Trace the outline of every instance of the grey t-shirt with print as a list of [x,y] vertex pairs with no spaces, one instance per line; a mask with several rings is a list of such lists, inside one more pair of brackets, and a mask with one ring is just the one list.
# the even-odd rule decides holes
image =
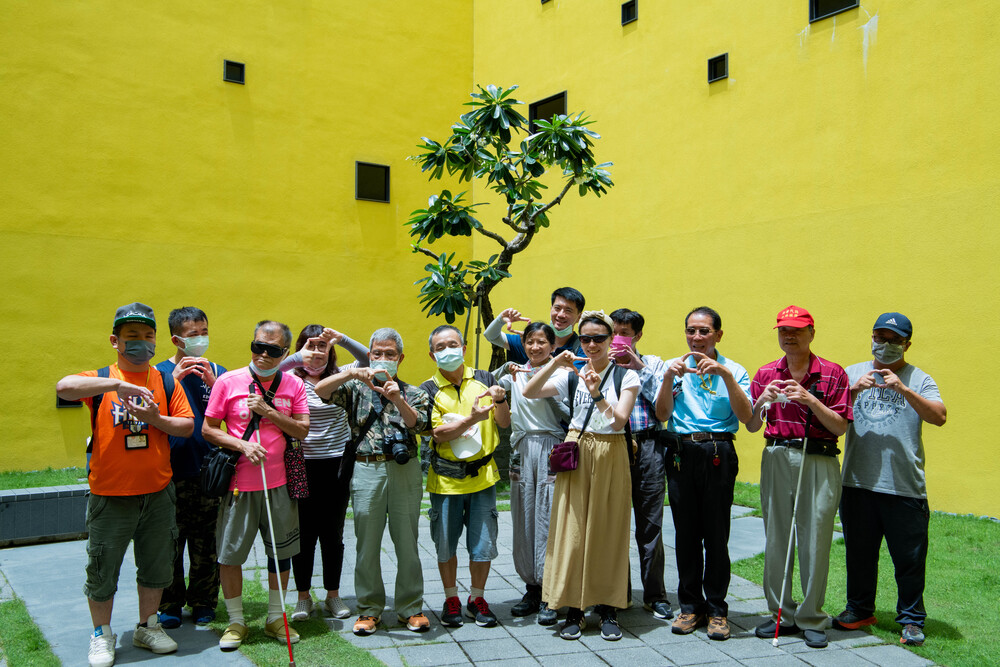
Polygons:
[[[853,407],[854,420],[848,427],[843,464],[843,485],[894,495],[917,498],[927,498],[924,468],[925,461],[922,437],[922,419],[903,396],[886,387],[874,387],[859,393]],[[927,400],[941,401],[939,389],[931,377],[915,366],[908,364],[895,373],[902,383]],[[846,372],[852,385],[875,367],[872,360],[847,367]]]

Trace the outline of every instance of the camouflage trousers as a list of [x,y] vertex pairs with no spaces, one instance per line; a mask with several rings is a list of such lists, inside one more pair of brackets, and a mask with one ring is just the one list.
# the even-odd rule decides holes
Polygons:
[[[174,557],[172,584],[163,591],[160,607],[161,612],[171,607],[202,606],[216,609],[220,582],[215,531],[220,499],[207,498],[200,492],[199,477],[182,480],[174,480],[177,495],[176,506],[176,524],[179,532]],[[185,545],[187,547],[189,562],[189,581],[185,586],[184,557]]]

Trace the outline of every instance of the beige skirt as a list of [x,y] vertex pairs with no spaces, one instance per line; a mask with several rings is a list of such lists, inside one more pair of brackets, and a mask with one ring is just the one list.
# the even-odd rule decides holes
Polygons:
[[[594,434],[587,432],[579,441],[579,464],[577,470],[558,473],[556,478],[544,569],[542,598],[553,609],[566,606],[584,609],[597,603],[625,609],[628,597],[631,479],[626,441],[623,434]],[[566,440],[579,438],[578,432],[570,431]]]

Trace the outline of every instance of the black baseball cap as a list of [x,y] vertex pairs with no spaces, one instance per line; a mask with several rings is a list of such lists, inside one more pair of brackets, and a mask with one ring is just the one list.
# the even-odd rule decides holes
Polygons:
[[119,325],[132,322],[149,325],[155,330],[156,324],[154,312],[152,308],[140,302],[135,302],[130,304],[119,307],[116,312],[114,321],[113,328],[117,328]]

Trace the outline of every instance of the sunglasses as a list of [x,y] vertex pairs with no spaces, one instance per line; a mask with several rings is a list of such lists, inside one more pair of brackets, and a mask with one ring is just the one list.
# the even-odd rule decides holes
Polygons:
[[287,350],[287,348],[283,348],[275,345],[254,340],[250,345],[251,352],[254,354],[263,354],[269,357],[277,359],[281,358]]
[[606,341],[610,336],[610,334],[603,334],[601,335],[580,335],[579,338],[580,342],[584,344],[588,344],[592,342],[600,344]]
[[713,329],[707,328],[703,328],[689,327],[685,329],[685,333],[689,336],[698,335],[706,336],[712,333]]

